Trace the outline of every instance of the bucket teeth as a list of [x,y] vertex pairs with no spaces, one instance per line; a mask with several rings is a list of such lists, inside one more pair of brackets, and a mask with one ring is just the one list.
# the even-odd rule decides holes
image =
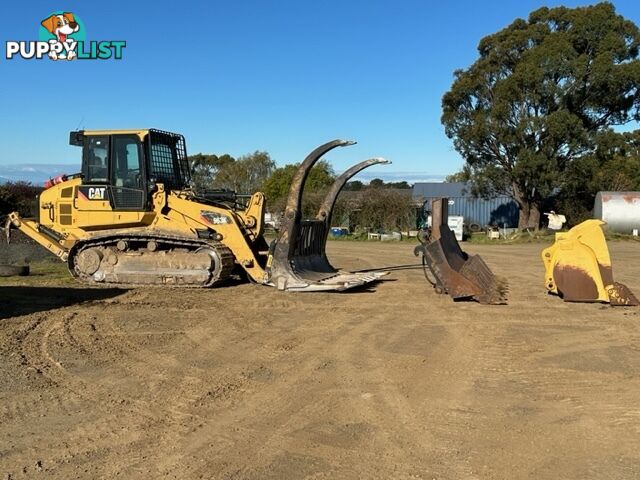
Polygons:
[[640,303],[636,297],[626,285],[616,282],[612,283],[614,284],[606,288],[609,296],[611,306],[636,306],[640,305]]
[[507,304],[508,283],[505,278],[494,275],[481,257],[477,255],[473,255],[468,258],[463,265],[460,272],[463,276],[475,284],[478,288],[480,292],[472,297],[481,304]]
[[313,165],[326,153],[334,148],[351,145],[356,142],[335,140],[319,147],[309,154],[301,164],[293,178],[279,235],[270,247],[270,258],[268,270],[270,284],[281,290],[302,291],[335,290],[343,290],[360,286],[377,280],[386,273],[366,274],[351,274],[340,272],[330,264],[326,255],[326,244],[331,222],[332,211],[338,195],[348,180],[358,172],[374,164],[390,163],[380,158],[375,158],[361,162],[353,166],[337,178],[329,190],[315,219],[302,220],[301,205],[305,181]]

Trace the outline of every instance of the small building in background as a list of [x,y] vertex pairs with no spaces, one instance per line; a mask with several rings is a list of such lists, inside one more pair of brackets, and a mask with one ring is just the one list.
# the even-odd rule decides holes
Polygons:
[[425,212],[430,210],[430,202],[436,198],[445,197],[449,198],[449,215],[463,216],[465,225],[472,230],[483,229],[488,226],[497,226],[501,228],[518,228],[519,210],[517,203],[510,197],[502,195],[489,199],[475,198],[469,193],[466,183],[460,182],[423,182],[414,184],[412,195],[414,203],[418,205],[417,214],[418,227],[426,219]]

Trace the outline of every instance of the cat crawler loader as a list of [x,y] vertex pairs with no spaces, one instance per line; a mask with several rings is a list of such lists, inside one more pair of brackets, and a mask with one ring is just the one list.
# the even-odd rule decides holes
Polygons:
[[198,192],[191,188],[185,141],[182,135],[152,129],[106,131],[76,131],[70,133],[70,144],[82,147],[82,174],[54,179],[40,195],[37,218],[24,220],[17,212],[10,214],[7,227],[16,227],[65,262],[74,277],[93,284],[147,285],[152,284],[205,287],[222,284],[235,272],[245,272],[251,281],[289,291],[344,290],[376,281],[387,272],[351,273],[339,271],[329,263],[325,250],[335,200],[348,179],[369,165],[390,163],[378,157],[357,164],[338,177],[328,192],[315,219],[302,220],[301,203],[305,181],[313,165],[325,154],[335,148],[351,145],[356,142],[335,140],[318,147],[300,164],[291,186],[281,227],[275,240],[269,246],[263,236],[265,204],[263,192],[242,196],[228,191]]

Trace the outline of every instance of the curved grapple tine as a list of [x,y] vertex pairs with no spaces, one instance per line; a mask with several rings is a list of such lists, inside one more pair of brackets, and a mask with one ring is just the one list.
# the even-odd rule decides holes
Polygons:
[[301,164],[293,178],[289,193],[285,210],[285,218],[289,217],[288,213],[295,212],[296,216],[300,216],[302,196],[305,182],[312,168],[320,158],[334,148],[354,145],[356,141],[342,140],[337,139],[326,143],[318,147],[309,154]]
[[310,153],[300,165],[293,178],[286,204],[283,218],[280,227],[280,232],[275,241],[273,252],[273,262],[286,261],[289,257],[294,246],[290,239],[296,239],[295,231],[301,220],[301,205],[304,185],[311,169],[322,156],[334,148],[348,146],[355,144],[357,142],[337,139],[324,144],[318,147]]
[[364,169],[377,164],[389,164],[392,162],[380,157],[376,157],[361,162],[351,167],[340,175],[331,186],[322,203],[316,216],[316,219],[324,223],[324,229],[322,229],[320,247],[321,265],[318,265],[322,271],[337,271],[330,263],[326,255],[326,244],[331,224],[332,214],[338,195],[346,184],[348,180]]
[[316,217],[319,220],[323,220],[327,225],[331,222],[332,213],[337,197],[348,180],[364,169],[377,164],[389,164],[392,162],[380,157],[375,157],[361,162],[353,166],[340,175],[334,182],[330,188],[320,208]]

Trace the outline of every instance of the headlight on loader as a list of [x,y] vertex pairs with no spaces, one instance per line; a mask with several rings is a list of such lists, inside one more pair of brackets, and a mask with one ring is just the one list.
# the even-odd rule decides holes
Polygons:
[[219,225],[230,224],[232,223],[232,219],[227,215],[211,211],[201,210],[201,216],[207,223],[215,225]]

